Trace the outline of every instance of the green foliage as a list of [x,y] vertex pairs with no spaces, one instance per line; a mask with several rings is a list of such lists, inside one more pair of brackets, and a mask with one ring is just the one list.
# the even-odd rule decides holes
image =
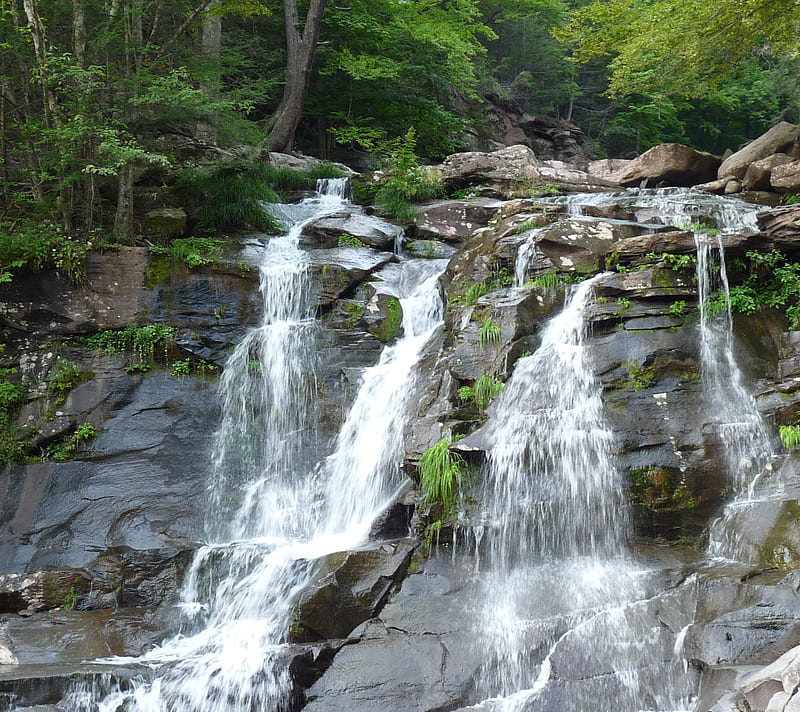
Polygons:
[[190,215],[200,230],[232,229],[237,230],[260,230],[273,233],[279,232],[281,228],[277,221],[264,210],[261,202],[277,202],[293,191],[313,190],[317,179],[341,176],[341,172],[329,163],[319,163],[303,171],[275,167],[264,160],[229,162],[209,172],[199,169],[184,169],[176,180],[176,190],[188,206]]
[[[783,311],[787,318],[792,329],[796,329],[800,324],[800,263],[789,262],[785,255],[777,250],[764,253],[753,251],[748,252],[746,256],[749,261],[749,274],[743,283],[730,288],[730,303],[732,311],[745,314],[754,314],[762,308],[771,308]],[[710,319],[726,310],[727,304],[724,294],[718,293],[706,302],[706,312]]]
[[454,512],[462,484],[466,478],[467,466],[463,458],[449,449],[452,443],[450,438],[445,437],[424,452],[419,461],[420,483],[426,502],[430,504],[439,503],[443,505],[446,516]]
[[74,362],[68,359],[59,359],[54,366],[50,374],[48,386],[49,392],[57,398],[57,401],[61,401],[66,397],[67,393],[75,387],[84,377],[77,367]]
[[157,258],[166,258],[173,264],[182,262],[191,268],[214,263],[219,258],[226,242],[222,239],[193,237],[191,238],[181,238],[172,240],[167,247],[150,247],[150,254]]
[[98,432],[96,428],[90,423],[81,423],[73,433],[64,438],[59,442],[49,446],[42,451],[42,460],[50,460],[62,462],[72,459],[76,454],[80,446],[93,439],[97,436]]
[[555,271],[550,271],[537,276],[533,280],[528,280],[525,284],[526,287],[539,287],[551,289],[561,286],[567,283],[566,278],[561,274]]
[[610,88],[612,94],[659,93],[684,97],[699,96],[728,76],[757,49],[769,45],[772,52],[795,52],[796,38],[793,29],[800,18],[800,8],[791,0],[777,0],[767,3],[756,0],[721,0],[711,3],[694,0],[656,0],[646,3],[618,0],[607,2],[595,0],[574,11],[571,22],[559,35],[576,43],[576,57],[581,61],[603,56],[612,56]]
[[85,265],[87,256],[93,246],[92,240],[75,237],[65,233],[62,228],[52,222],[1,222],[0,227],[0,274],[5,275],[0,281],[10,281],[13,271],[38,271],[46,269],[54,269],[62,273],[73,283],[80,284],[85,283]]
[[402,222],[411,222],[418,216],[418,211],[414,204],[440,196],[443,192],[442,182],[437,176],[420,168],[416,152],[416,130],[412,125],[405,134],[389,143],[386,161],[389,177],[382,182],[375,195],[375,201],[379,211]]
[[671,304],[668,310],[669,314],[678,317],[682,317],[686,314],[687,306],[685,300],[677,300]]
[[784,205],[793,205],[800,204],[800,194],[790,193],[786,193],[783,197],[782,201]]
[[71,586],[70,590],[65,597],[63,607],[62,605],[63,610],[68,611],[75,610],[78,600],[78,595],[76,591],[74,586]]
[[627,373],[627,377],[623,385],[637,392],[650,386],[655,381],[655,366],[647,367],[634,360],[627,360],[622,363],[623,368]]
[[797,449],[800,445],[800,425],[782,425],[779,430],[780,438],[783,445],[787,450]]
[[502,392],[504,386],[503,382],[495,379],[488,375],[482,375],[476,381],[473,387],[474,397],[474,401],[479,410],[484,410],[494,398]]
[[617,297],[616,301],[620,308],[613,313],[617,316],[621,316],[630,308],[632,304],[630,300],[626,298],[622,297]]
[[505,268],[500,268],[489,281],[472,282],[466,290],[463,295],[457,296],[450,299],[449,303],[454,306],[471,306],[481,297],[493,291],[513,286],[514,282],[514,278],[509,274]]
[[175,361],[172,365],[172,375],[180,378],[189,375],[191,368],[191,363],[190,359],[186,359]]
[[151,368],[155,357],[155,348],[159,345],[163,347],[165,361],[169,345],[173,342],[175,334],[174,328],[164,324],[153,324],[145,326],[130,326],[123,330],[105,330],[86,338],[85,342],[87,346],[103,353],[112,354],[123,352],[132,352],[136,361],[126,369],[132,373],[145,372]]
[[[683,271],[690,270],[694,271],[696,269],[697,259],[695,255],[689,254],[657,253],[651,252],[645,255],[645,259],[649,261],[656,262],[661,261],[668,267],[674,271]],[[711,234],[706,227],[700,226],[701,230],[706,231],[706,234]],[[688,226],[681,229],[694,229],[692,226]],[[700,224],[691,224],[695,226]]]
[[23,456],[25,448],[23,443],[19,440],[17,428],[12,424],[16,412],[25,399],[27,391],[24,385],[15,382],[10,378],[17,374],[17,370],[13,368],[0,368],[0,464],[6,463],[18,460]]
[[479,343],[482,348],[488,345],[498,345],[501,340],[501,331],[499,327],[490,317],[486,317],[483,321],[478,334],[479,339]]
[[514,231],[515,234],[521,234],[530,230],[537,229],[541,227],[538,221],[533,219],[529,219],[531,220],[526,220],[515,226]]
[[364,243],[358,238],[354,236],[347,233],[342,233],[338,239],[338,247],[346,247],[361,248],[365,247]]

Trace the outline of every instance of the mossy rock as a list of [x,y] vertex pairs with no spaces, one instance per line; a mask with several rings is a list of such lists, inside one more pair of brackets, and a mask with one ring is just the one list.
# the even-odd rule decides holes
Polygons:
[[370,333],[383,343],[389,343],[399,335],[401,331],[403,316],[402,306],[398,298],[384,294],[375,294],[369,301],[361,317]]

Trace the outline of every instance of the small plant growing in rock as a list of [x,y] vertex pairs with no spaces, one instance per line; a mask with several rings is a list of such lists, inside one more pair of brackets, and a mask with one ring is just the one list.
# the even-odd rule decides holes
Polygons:
[[48,386],[49,392],[60,400],[66,397],[66,394],[76,386],[80,382],[82,375],[75,363],[68,359],[59,359],[56,363],[50,375]]
[[430,504],[439,503],[443,505],[446,515],[454,511],[459,490],[467,472],[467,464],[463,458],[449,449],[452,443],[450,437],[445,437],[424,452],[419,462],[420,476],[420,483],[426,502]]
[[90,423],[81,423],[71,435],[69,435],[59,442],[44,449],[42,453],[42,460],[51,460],[59,462],[64,462],[74,457],[79,447],[83,444],[96,437],[98,433],[97,429]]
[[365,247],[364,243],[358,238],[348,233],[342,233],[338,239],[338,247],[344,247],[361,248]]
[[792,450],[800,447],[800,425],[785,425],[780,426],[779,433],[782,444],[788,450]]
[[502,392],[504,386],[503,382],[495,379],[488,375],[482,375],[475,383],[473,388],[474,394],[474,399],[475,403],[480,410],[484,410],[494,398]]
[[479,344],[482,348],[488,345],[496,345],[500,343],[501,339],[501,332],[500,328],[490,317],[486,317],[483,321],[478,335],[479,339]]
[[800,194],[792,193],[785,193],[783,200],[783,205],[793,205],[800,204]]
[[678,317],[682,317],[686,314],[687,308],[686,302],[683,300],[679,300],[674,302],[670,306],[668,310],[669,314]]
[[533,279],[526,282],[525,287],[538,287],[552,289],[568,283],[564,276],[555,271],[550,271],[537,276]]
[[191,367],[191,363],[189,359],[175,361],[172,366],[172,375],[176,377],[184,377],[189,375]]
[[650,386],[655,379],[655,366],[646,367],[634,360],[627,360],[622,363],[622,367],[627,371],[628,377],[625,384],[627,387],[631,387],[635,391],[639,391]]

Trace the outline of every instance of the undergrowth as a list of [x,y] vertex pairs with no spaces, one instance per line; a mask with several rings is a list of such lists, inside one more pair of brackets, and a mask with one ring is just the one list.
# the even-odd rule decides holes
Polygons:
[[281,232],[281,225],[263,209],[262,202],[280,202],[292,191],[313,190],[317,179],[339,177],[342,173],[331,164],[321,163],[302,171],[276,167],[264,161],[237,161],[228,163],[209,172],[195,168],[183,169],[176,181],[176,192],[189,207],[189,213],[197,228],[204,230],[232,229],[237,230],[257,230],[273,233]]
[[[751,251],[746,254],[747,260],[744,264],[749,273],[743,283],[730,288],[730,304],[732,311],[744,314],[754,314],[764,308],[773,308],[783,312],[793,330],[800,326],[800,263],[790,262],[784,254],[776,250],[768,252]],[[724,293],[719,292],[707,301],[706,308],[709,319],[723,312],[728,308]]]

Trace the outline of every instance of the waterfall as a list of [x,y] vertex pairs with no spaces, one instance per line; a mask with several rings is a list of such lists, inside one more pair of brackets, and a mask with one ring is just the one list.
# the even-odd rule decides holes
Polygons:
[[[730,297],[723,245],[720,236],[696,234],[697,254],[697,278],[700,315],[700,353],[707,413],[713,414],[711,424],[720,443],[726,470],[736,496],[726,507],[723,515],[712,524],[708,552],[711,558],[750,562],[754,554],[748,547],[736,522],[741,509],[749,506],[755,499],[757,486],[762,476],[771,472],[774,452],[770,435],[758,410],[754,397],[744,385],[743,376],[735,357]],[[709,296],[715,288],[719,290],[724,307],[718,315],[709,314]],[[716,261],[712,251],[712,241],[716,242]]]
[[557,669],[563,686],[571,666],[583,666],[581,676],[596,675],[596,681],[571,690],[559,707],[576,712],[607,710],[677,709],[671,695],[675,675],[683,671],[672,654],[674,642],[650,608],[649,596],[653,596],[652,571],[635,564],[627,552],[628,520],[623,484],[613,461],[614,437],[603,416],[602,391],[594,376],[585,341],[585,311],[599,276],[578,285],[563,308],[541,331],[541,345],[535,353],[520,360],[493,411],[488,430],[491,445],[484,473],[484,524],[488,555],[483,607],[478,611],[480,643],[488,648],[479,686],[484,694],[494,695],[479,708],[511,711],[550,709],[559,685],[550,685]]
[[215,439],[209,495],[210,506],[209,543],[199,549],[187,573],[180,606],[185,620],[183,632],[139,658],[124,661],[151,669],[152,674],[124,686],[112,686],[102,694],[88,685],[76,685],[61,704],[77,712],[152,712],[170,709],[183,712],[252,712],[281,712],[291,707],[290,654],[284,646],[295,597],[312,580],[316,561],[330,553],[359,547],[366,540],[371,522],[398,489],[404,449],[402,439],[414,386],[414,368],[429,338],[442,322],[443,307],[438,280],[446,264],[442,261],[405,260],[378,286],[396,297],[403,312],[403,336],[384,349],[377,365],[364,370],[358,395],[329,457],[314,463],[315,325],[308,256],[299,246],[299,235],[307,221],[344,207],[342,181],[329,181],[318,197],[274,211],[291,223],[286,235],[269,239],[263,254],[260,278],[263,312],[262,323],[248,333],[229,358],[220,385],[223,401],[223,418]]

